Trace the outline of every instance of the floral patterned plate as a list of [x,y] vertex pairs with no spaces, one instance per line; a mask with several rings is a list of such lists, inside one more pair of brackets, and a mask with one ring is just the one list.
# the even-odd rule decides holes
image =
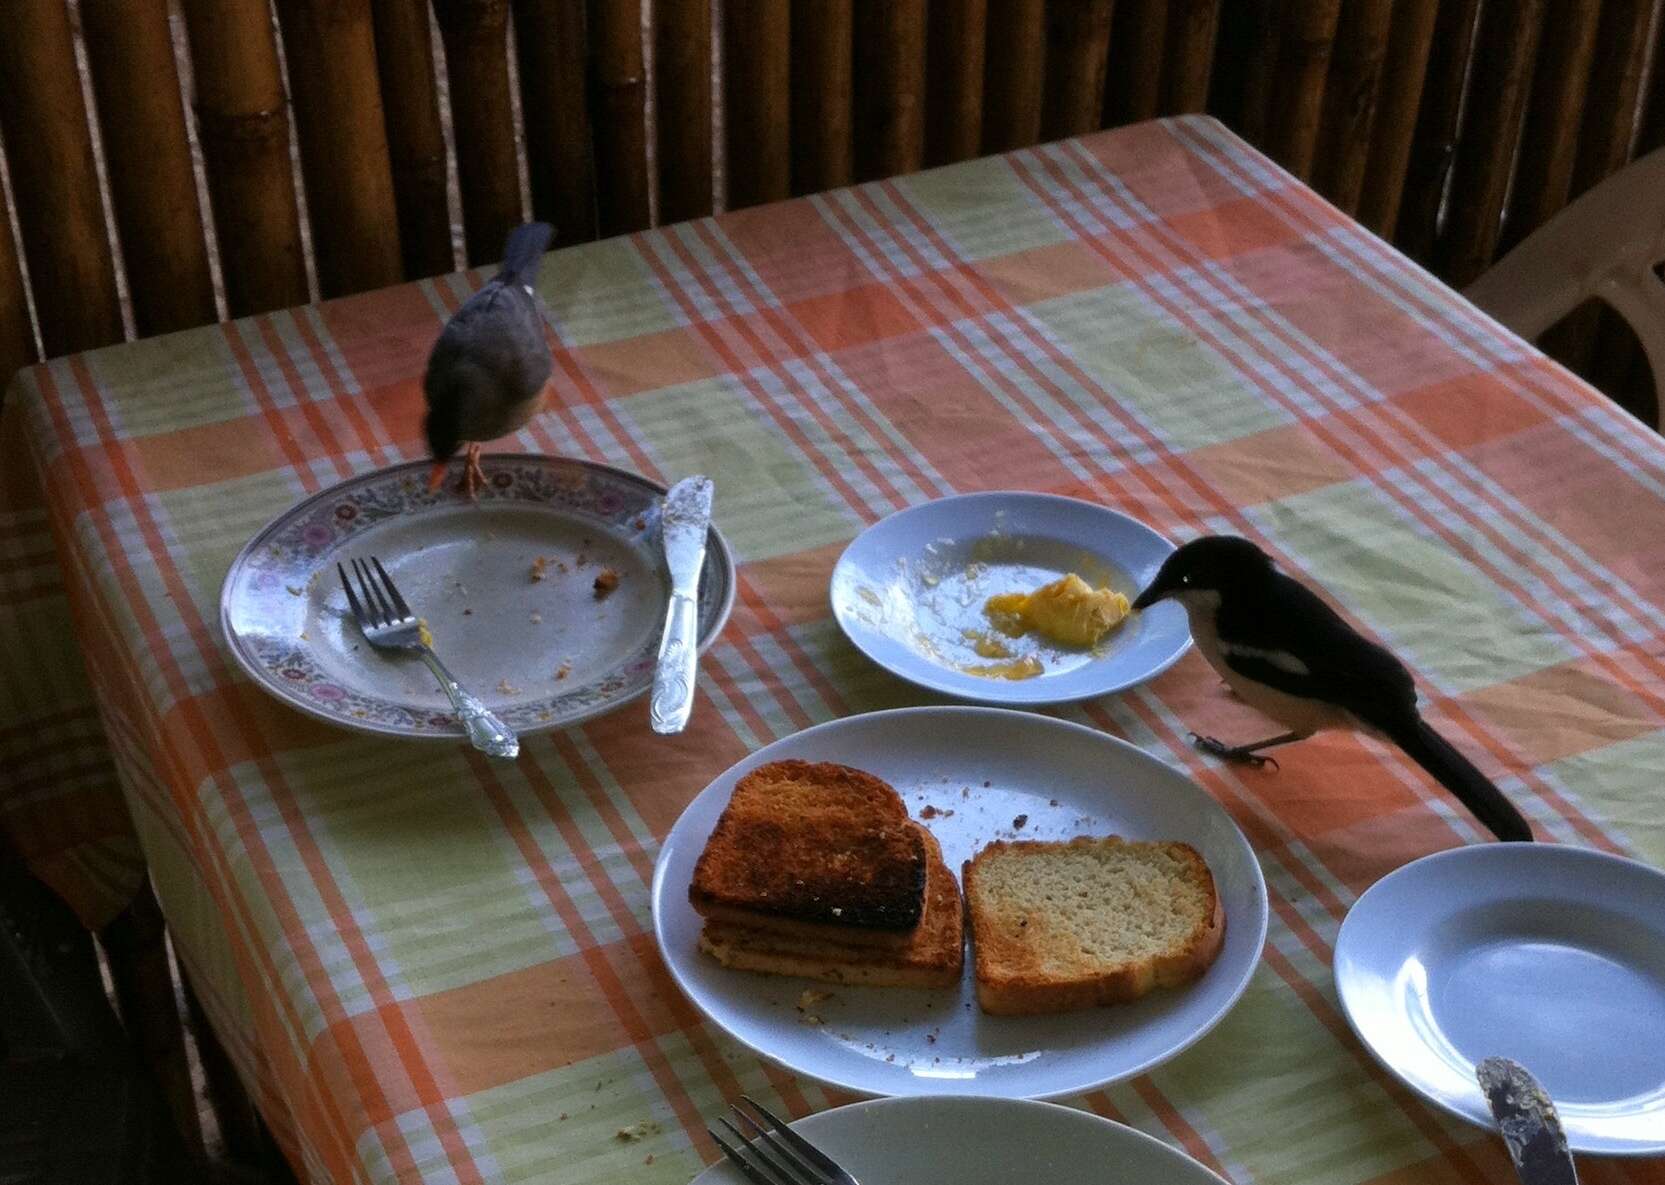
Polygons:
[[[434,647],[459,678],[520,734],[563,727],[614,709],[648,691],[671,587],[660,535],[661,486],[629,473],[579,460],[519,454],[486,456],[487,485],[476,504],[447,488],[427,490],[428,462],[404,464],[349,480],[299,503],[259,532],[235,559],[222,587],[221,622],[232,653],[256,682],[285,703],[343,727],[396,736],[463,739],[464,735],[437,683],[417,658],[371,650],[352,620],[334,566],[339,559],[378,557],[434,636]],[[713,526],[699,588],[699,638],[702,651],[726,623],[735,594],[734,569],[727,545]]]

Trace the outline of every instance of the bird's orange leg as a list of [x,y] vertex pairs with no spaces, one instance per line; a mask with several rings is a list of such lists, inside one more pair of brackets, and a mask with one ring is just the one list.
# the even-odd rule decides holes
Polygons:
[[480,460],[483,449],[481,444],[471,442],[466,448],[466,460],[463,477],[459,487],[460,492],[466,493],[471,499],[477,500],[480,490],[487,484]]

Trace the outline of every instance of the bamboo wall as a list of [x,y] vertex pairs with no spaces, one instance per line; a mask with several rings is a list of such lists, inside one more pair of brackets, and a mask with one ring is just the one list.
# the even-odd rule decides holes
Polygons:
[[[1653,62],[1663,34],[1656,0],[120,0],[8,0],[0,51],[0,141],[4,141],[9,224],[0,224],[0,386],[16,366],[40,358],[496,260],[507,228],[531,214],[558,224],[558,242],[571,243],[1177,112],[1211,111],[1370,227],[1459,287],[1574,197],[1640,153],[1665,143],[1665,74]],[[1545,344],[1644,413],[1639,354],[1615,320],[1592,309],[1552,331]]]

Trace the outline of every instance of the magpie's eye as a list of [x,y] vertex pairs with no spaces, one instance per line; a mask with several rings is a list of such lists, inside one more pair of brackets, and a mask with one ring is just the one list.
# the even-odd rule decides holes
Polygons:
[[1192,577],[1188,574],[1181,576],[1180,584],[1189,586],[1192,582]]

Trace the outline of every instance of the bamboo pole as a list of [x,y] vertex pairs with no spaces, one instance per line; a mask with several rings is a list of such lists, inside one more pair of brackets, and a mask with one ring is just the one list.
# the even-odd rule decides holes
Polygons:
[[1384,60],[1368,162],[1357,215],[1360,221],[1383,237],[1391,236],[1404,186],[1412,139],[1417,122],[1440,0],[1395,0],[1386,56]]
[[1160,109],[1162,68],[1164,63],[1168,5],[1165,0],[1119,0],[1114,6],[1112,31],[1109,39],[1104,126],[1117,126],[1154,118]]
[[1171,5],[1161,90],[1163,114],[1198,112],[1203,110],[1208,100],[1221,0],[1175,0]]
[[1463,87],[1475,31],[1479,0],[1442,0],[1438,11],[1394,235],[1395,244],[1415,259],[1427,261],[1432,253],[1439,214],[1454,157]]
[[1562,0],[1547,6],[1540,53],[1531,86],[1516,169],[1498,248],[1501,255],[1566,205],[1572,179],[1586,89],[1589,84],[1601,7],[1601,0]]
[[590,240],[596,237],[595,182],[592,155],[593,138],[589,105],[585,6],[572,0],[515,0],[514,14],[519,76],[533,216],[554,225],[557,246]]
[[36,361],[38,357],[13,236],[13,228],[5,209],[4,193],[0,191],[0,406],[3,406],[5,392],[17,370]]
[[858,135],[855,146],[858,179],[886,177],[917,171],[923,163],[926,30],[926,0],[859,0],[855,8],[853,77],[855,85]]
[[199,143],[203,151],[221,271],[230,314],[234,317],[302,304],[309,300],[289,148],[289,125],[269,9],[264,0],[182,0],[191,53]]
[[645,112],[646,79],[643,53],[641,0],[590,0],[589,21],[593,41],[595,98],[592,104],[599,234],[607,236],[645,229],[652,221],[646,149]]
[[977,156],[982,133],[987,0],[931,0],[929,15],[929,43],[927,55],[927,103],[926,164],[939,166]]
[[0,38],[0,125],[43,344],[48,357],[71,353],[121,340],[123,331],[115,281],[67,9],[62,0],[19,0],[7,7],[5,33]]
[[414,279],[450,272],[456,265],[451,239],[446,150],[439,111],[427,0],[373,0],[375,47],[398,222],[401,259],[405,278]]
[[732,209],[784,199],[790,192],[791,150],[790,7],[775,0],[723,0],[724,110],[727,181],[727,208]]
[[1099,128],[1103,109],[1112,11],[1112,0],[1077,0],[1071,3],[1049,5],[1047,12],[1047,33],[1041,134],[1046,141],[1085,133]]
[[1348,214],[1355,212],[1363,184],[1375,116],[1383,63],[1387,54],[1394,0],[1354,0],[1343,6],[1325,89],[1315,169],[1316,189]]
[[1317,143],[1327,77],[1340,11],[1340,0],[1298,0],[1286,12],[1280,40],[1276,77],[1272,81],[1272,104],[1265,138],[1270,154],[1303,181],[1310,176]]
[[1447,221],[1437,245],[1436,258],[1441,276],[1455,286],[1463,286],[1478,276],[1491,262],[1497,241],[1501,213],[1516,148],[1543,17],[1543,0],[1519,0],[1507,10],[1484,5],[1476,35],[1470,90],[1457,147]]
[[999,152],[1035,144],[1040,138],[1044,76],[1046,61],[1045,0],[990,0],[988,11],[988,33],[985,66],[985,103],[982,150],[986,153]]
[[433,0],[433,9],[442,35],[468,263],[472,266],[501,259],[507,233],[523,220],[508,61],[508,0]]
[[653,25],[655,42],[658,221],[665,224],[708,215],[712,212],[712,57],[710,0],[655,0]]
[[791,94],[792,188],[794,193],[811,193],[848,184],[853,176],[853,146],[851,140],[853,20],[852,0],[794,0],[791,19]]
[[377,68],[370,0],[276,0],[282,30],[320,292],[326,298],[387,286],[402,278],[397,215]]
[[217,314],[165,0],[133,0],[127,5],[84,4],[80,12],[109,185],[138,335],[147,336],[215,322]]

